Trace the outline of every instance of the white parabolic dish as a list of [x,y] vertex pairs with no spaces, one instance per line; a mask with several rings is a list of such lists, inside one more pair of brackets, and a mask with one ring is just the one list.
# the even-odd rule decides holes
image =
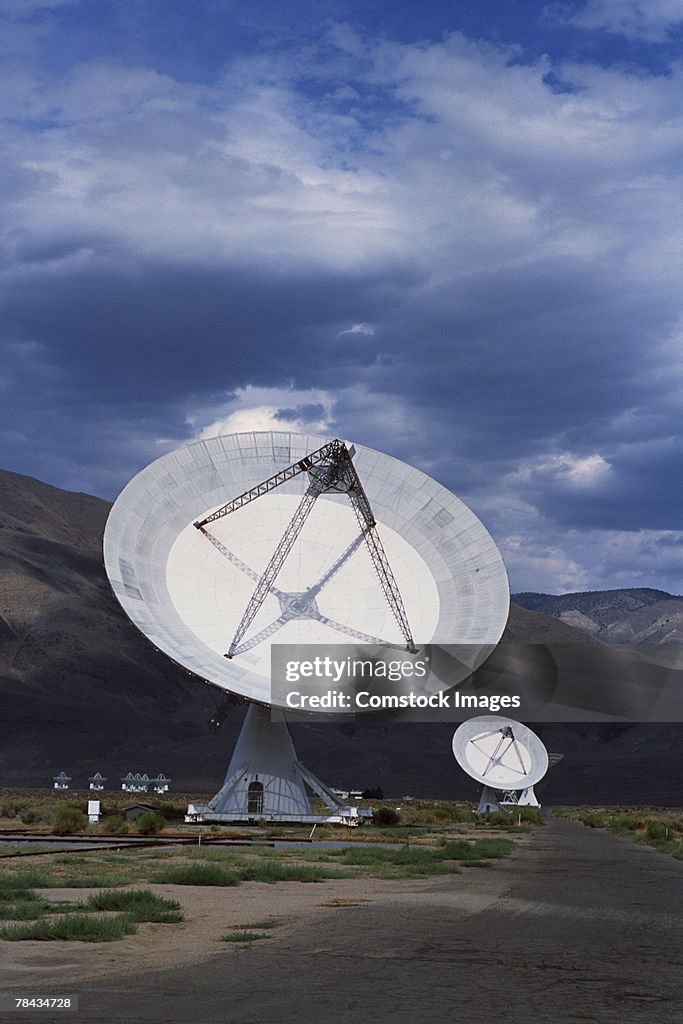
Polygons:
[[533,786],[544,777],[548,769],[548,756],[545,746],[537,735],[524,724],[501,716],[478,716],[462,723],[454,733],[452,744],[454,756],[464,771],[477,781],[493,789],[506,790],[521,790]]
[[[305,434],[272,431],[228,435],[200,441],[168,453],[141,471],[124,489],[109,514],[104,537],[105,566],[115,594],[132,622],[161,650],[186,669],[229,692],[263,704],[271,704],[270,643],[339,644],[355,642],[328,623],[335,623],[404,648],[404,641],[380,585],[347,495],[328,492],[321,494],[244,640],[273,631],[260,642],[229,660],[224,656],[261,574],[267,566],[310,480],[305,472],[210,525],[222,551],[192,525],[237,496],[325,445],[329,439]],[[469,645],[472,670],[492,652],[505,627],[510,603],[507,576],[500,553],[483,525],[457,497],[422,472],[370,448],[355,446],[354,465],[369,499],[386,554],[397,583],[416,644]],[[316,617],[294,617],[278,624],[285,599],[304,594],[314,597]],[[328,580],[324,576],[344,556]]]

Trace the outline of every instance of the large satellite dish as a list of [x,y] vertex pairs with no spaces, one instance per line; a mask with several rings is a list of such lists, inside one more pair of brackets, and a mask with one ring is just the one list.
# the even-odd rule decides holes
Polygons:
[[[405,651],[410,645],[385,592],[347,492],[329,489],[320,493],[280,569],[265,589],[264,599],[238,642],[234,641],[251,601],[311,485],[311,474],[324,471],[324,460],[300,470],[301,463],[332,442],[322,437],[289,433],[266,432],[229,435],[198,442],[165,455],[140,472],[122,491],[108,518],[104,541],[105,564],[114,592],[129,617],[161,651],[202,678],[231,693],[264,704],[271,705],[270,643],[385,643]],[[473,671],[493,651],[506,624],[509,607],[507,575],[499,551],[481,522],[457,497],[420,471],[373,449],[355,446],[352,463],[365,491],[397,590],[402,601],[410,635],[419,644],[464,645]],[[281,475],[271,488],[263,484]],[[220,515],[230,502],[237,506]]]
[[228,693],[265,707],[286,708],[271,686],[271,644],[376,644],[411,655],[426,644],[457,645],[464,678],[481,664],[494,649],[506,625],[510,595],[504,563],[493,540],[474,514],[454,495],[420,471],[375,450],[313,435],[271,431],[219,436],[170,452],[141,471],[124,489],[109,514],[104,537],[105,564],[113,590],[128,616],[156,647],[185,668]]
[[524,724],[501,716],[478,716],[462,723],[454,733],[452,747],[455,758],[464,771],[484,787],[479,809],[495,810],[500,803],[538,806],[532,787],[546,775],[549,764],[548,753],[540,738]]

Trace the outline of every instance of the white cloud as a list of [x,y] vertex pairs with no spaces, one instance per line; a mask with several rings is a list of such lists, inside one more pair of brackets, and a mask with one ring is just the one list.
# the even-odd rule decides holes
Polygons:
[[[5,210],[8,233],[37,232],[42,237],[80,231],[112,238],[141,254],[202,261],[213,259],[360,268],[378,260],[410,260],[434,278],[567,254],[587,260],[619,257],[629,271],[644,263],[654,275],[661,264],[662,239],[668,251],[681,251],[683,237],[672,221],[672,198],[680,195],[679,144],[683,110],[683,75],[674,69],[670,79],[649,80],[585,65],[567,66],[563,73],[577,84],[577,93],[554,93],[543,80],[549,65],[508,64],[511,52],[469,42],[456,34],[435,45],[361,44],[358,65],[347,55],[348,76],[382,94],[395,113],[369,128],[362,108],[339,115],[325,101],[298,92],[292,64],[280,60],[265,75],[261,62],[243,60],[215,83],[198,87],[149,70],[103,61],[86,62],[49,84],[26,68],[8,73],[0,83],[0,108],[13,118],[9,162],[33,173],[37,183],[23,203]],[[18,113],[27,119],[26,129],[15,123]]]
[[351,327],[341,331],[338,334],[339,337],[346,335],[367,335],[371,336],[375,334],[375,328],[366,323],[354,323]]
[[612,473],[612,465],[599,453],[582,456],[575,455],[570,452],[548,454],[525,460],[510,474],[509,481],[510,486],[524,485],[532,482],[539,484],[558,483],[574,490],[588,490],[601,486]]
[[568,19],[576,26],[590,30],[601,29],[614,34],[643,39],[654,42],[661,42],[666,40],[671,29],[683,22],[683,7],[680,0],[587,0],[586,5]]
[[73,6],[81,2],[81,0],[0,0],[0,13],[5,13],[20,19],[29,18],[39,11],[55,9],[60,7],[69,6]]
[[439,474],[438,461],[441,451],[435,442],[433,463],[420,452],[421,440],[438,429],[438,425],[430,421],[429,415],[421,415],[413,409],[408,401],[398,396],[380,396],[370,387],[360,384],[356,387],[335,390],[255,387],[249,386],[237,390],[224,401],[204,409],[194,409],[187,417],[193,439],[197,440],[233,432],[261,430],[286,430],[340,437],[359,444],[366,445],[419,465],[426,472]]
[[683,535],[674,531],[619,531],[615,530],[557,531],[547,524],[540,536],[532,539],[526,534],[503,537],[499,542],[516,592],[531,590],[559,593],[587,590],[651,587],[677,594],[681,592],[680,579],[683,572]]
[[[304,390],[247,386],[228,397],[221,409],[214,406],[211,410],[194,411],[188,420],[193,430],[194,439],[200,440],[230,433],[273,430],[324,434],[328,432],[334,401],[328,392],[316,389]],[[215,418],[201,426],[201,421],[209,415]],[[292,411],[286,416],[281,415],[283,411]],[[312,414],[304,415],[308,409]]]
[[530,541],[528,535],[513,535],[500,538],[499,544],[515,592],[523,592],[527,590],[555,593],[564,593],[595,588],[595,573],[570,555],[560,543],[540,540]]

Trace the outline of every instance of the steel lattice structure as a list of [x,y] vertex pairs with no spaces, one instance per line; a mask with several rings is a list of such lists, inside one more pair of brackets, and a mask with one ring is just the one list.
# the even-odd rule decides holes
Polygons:
[[285,482],[308,470],[329,458],[334,458],[337,452],[343,447],[346,451],[346,446],[340,440],[334,440],[250,489],[224,505],[202,520],[194,523],[195,527],[200,528],[244,506],[256,498],[271,491]]
[[[344,442],[335,439],[233,499],[194,525],[221,551],[222,546],[206,528],[208,524],[239,509],[304,472],[309,472],[310,483],[257,585],[244,613],[225,657],[231,658],[240,651],[240,644],[268,594],[272,591],[277,578],[319,496],[327,491],[346,493],[349,498],[385,598],[405,641],[407,652],[417,652],[399,589],[382,544],[370,503],[353,463],[351,453]],[[365,635],[354,631],[341,629],[358,637]]]

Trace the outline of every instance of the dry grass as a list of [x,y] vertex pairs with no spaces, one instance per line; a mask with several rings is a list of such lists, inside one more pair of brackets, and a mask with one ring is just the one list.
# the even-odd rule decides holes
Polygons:
[[555,814],[581,822],[590,828],[604,828],[655,848],[679,860],[683,860],[683,811],[676,809],[625,807],[598,808],[592,807],[565,807],[553,809]]

